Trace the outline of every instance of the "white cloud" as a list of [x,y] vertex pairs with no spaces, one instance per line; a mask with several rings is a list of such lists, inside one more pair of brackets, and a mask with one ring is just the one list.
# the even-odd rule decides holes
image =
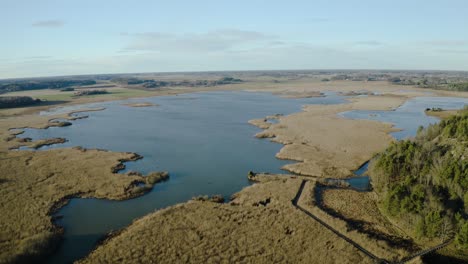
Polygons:
[[[120,33],[127,41],[122,50],[97,57],[93,56],[74,58],[66,58],[55,55],[51,57],[46,56],[26,57],[12,61],[0,61],[0,78],[59,75],[138,72],[197,71],[238,70],[322,69],[413,69],[468,70],[466,63],[468,56],[463,46],[457,46],[460,42],[449,41],[444,44],[451,43],[455,46],[438,46],[420,42],[402,43],[382,42],[375,40],[348,41],[323,44],[312,40],[308,42],[298,42],[282,37],[251,31],[226,29],[202,33],[175,34],[158,32],[140,33]],[[443,44],[442,40],[432,44]]]
[[42,21],[38,21],[32,24],[33,27],[39,27],[52,28],[61,27],[65,25],[65,22],[62,20],[40,20]]

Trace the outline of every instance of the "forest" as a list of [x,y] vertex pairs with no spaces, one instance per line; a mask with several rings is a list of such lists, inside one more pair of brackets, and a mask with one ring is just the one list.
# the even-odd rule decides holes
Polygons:
[[1,96],[0,99],[0,109],[4,108],[19,107],[27,106],[32,105],[38,104],[42,101],[41,100],[26,96]]
[[381,198],[381,206],[385,214],[410,228],[416,237],[420,239],[434,239],[438,238],[444,240],[455,237],[456,246],[460,249],[468,250],[468,110],[468,106],[458,112],[458,114],[431,126],[419,129],[416,138],[395,142],[385,151],[376,157],[371,163],[370,172],[373,187]]
[[0,94],[5,93],[12,92],[29,90],[48,89],[61,89],[73,86],[81,86],[92,85],[96,84],[96,80],[45,80],[43,81],[17,81],[7,82],[0,85]]

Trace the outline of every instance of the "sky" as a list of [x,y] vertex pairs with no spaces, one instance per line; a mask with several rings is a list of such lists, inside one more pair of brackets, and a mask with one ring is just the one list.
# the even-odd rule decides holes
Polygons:
[[7,78],[110,73],[248,70],[315,69],[392,69],[425,70],[468,70],[468,0],[336,0],[320,1],[308,0],[270,1],[252,0],[248,1],[202,0],[193,1],[119,0],[0,0],[0,79]]

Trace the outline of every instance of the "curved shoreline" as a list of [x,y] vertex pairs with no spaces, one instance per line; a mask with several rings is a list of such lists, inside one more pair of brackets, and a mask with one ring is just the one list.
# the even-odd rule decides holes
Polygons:
[[[87,112],[85,111],[76,111],[79,112]],[[80,118],[85,118],[83,117],[77,117],[77,119]],[[50,120],[47,121],[50,122]],[[35,127],[30,127],[33,128]],[[282,142],[277,142],[280,143]],[[70,112],[70,114],[71,114],[71,113]]]
[[[73,125],[69,122],[52,121],[54,120],[63,119],[70,121],[86,118],[89,116],[79,116],[75,117],[71,115],[78,113],[97,111],[102,111],[107,108],[99,107],[101,108],[94,108],[75,110],[68,112],[60,114],[48,116],[41,116],[47,118],[41,118],[44,120],[38,120],[35,125],[30,125],[10,127],[7,128],[7,134],[4,138],[4,142],[11,143],[15,142],[18,144],[7,146],[8,150],[17,150],[21,147],[25,146],[31,148],[37,149],[45,145],[58,144],[63,143],[67,141],[66,139],[55,139],[54,143],[50,142],[50,139],[45,139],[33,141],[27,140],[29,139],[23,140],[17,136],[25,133],[24,129],[47,129],[51,127],[63,127]],[[14,130],[18,131],[10,132]],[[25,143],[31,143],[29,144],[23,144]]]
[[[349,103],[321,106],[313,105],[304,106],[303,111],[298,113],[279,117],[279,122],[275,124],[267,122],[267,118],[251,120],[248,122],[264,130],[255,135],[260,138],[269,138],[273,141],[285,145],[275,156],[280,159],[296,161],[298,162],[286,165],[282,168],[295,174],[318,177],[346,178],[352,175],[352,171],[356,170],[376,153],[383,149],[394,140],[388,133],[398,131],[392,124],[368,120],[354,120],[341,117],[339,113],[352,110],[395,110],[411,97],[390,96],[380,96],[375,96],[355,98],[348,98]],[[336,133],[337,129],[347,133]],[[342,142],[342,144],[336,144],[331,141]],[[369,149],[361,150],[364,145]],[[333,162],[326,161],[331,159]],[[332,164],[340,164],[337,166]]]
[[[42,152],[28,151],[13,151],[0,152],[2,159],[0,170],[5,174],[1,177],[2,193],[2,211],[4,227],[11,228],[19,224],[25,227],[3,234],[4,239],[1,243],[4,250],[0,253],[0,262],[29,261],[37,260],[52,253],[61,240],[63,233],[63,227],[57,225],[54,215],[73,198],[92,198],[114,200],[125,200],[140,196],[150,191],[156,183],[168,179],[169,175],[165,173],[151,173],[146,176],[134,172],[125,174],[117,173],[125,167],[124,162],[134,161],[143,157],[135,153],[112,152],[107,150],[89,149],[76,147],[50,150]],[[8,129],[9,134],[15,137],[4,141],[11,144],[16,137],[25,131],[10,131],[23,129],[27,127],[45,129],[58,125],[49,121],[59,118],[74,120],[85,117],[73,117],[73,113],[105,110],[101,109],[83,109],[36,120],[35,125]],[[34,148],[53,143],[63,143],[66,139],[47,139],[30,142]],[[27,217],[17,218],[17,215],[23,215],[30,206],[44,208]],[[17,188],[29,190],[16,193]],[[52,160],[61,160],[58,165]],[[22,223],[27,220],[27,225]],[[18,172],[22,177],[17,176]]]
[[[118,248],[126,248],[127,241],[134,236],[138,236],[135,232],[135,227],[139,229],[138,235],[145,230],[149,232],[150,228],[155,225],[152,221],[160,221],[161,218],[167,219],[168,225],[176,227],[181,220],[177,219],[175,215],[177,215],[188,210],[187,214],[191,214],[192,207],[198,207],[197,201],[189,201],[181,204],[174,205],[151,214],[142,217],[137,220],[133,224],[122,229],[119,234],[108,239],[99,247],[95,248],[93,252],[84,259],[80,261],[86,263],[106,259],[111,260],[106,257],[107,253],[116,250],[115,246],[118,245]],[[260,183],[255,184],[244,188],[234,195],[230,203],[226,204],[239,206],[244,203],[244,199],[248,199],[255,196],[251,191],[253,189],[266,189],[270,195],[283,193],[278,189],[270,189],[264,186],[273,184],[274,181],[279,186],[289,181],[296,182],[303,178],[311,178],[301,173],[300,175],[265,175],[267,179],[263,181],[263,174],[254,175],[260,177]],[[313,106],[306,106],[303,112],[296,113],[288,116],[276,116],[279,120],[278,124],[268,123],[269,116],[263,119],[250,120],[249,123],[258,126],[267,130],[284,125],[283,121],[293,116],[301,115],[310,111],[309,107],[314,107]],[[392,142],[393,138],[387,133],[393,131],[390,125],[381,123],[376,121],[364,122],[366,124],[371,124],[370,126],[378,131],[382,131]],[[326,106],[333,117],[329,117],[338,122],[342,122],[344,118],[337,118],[336,114],[345,107],[347,110],[349,106],[343,106],[343,104]],[[204,208],[204,215],[215,215],[219,214],[219,205],[210,205]],[[255,206],[264,205],[268,207],[272,200],[269,198],[265,198],[253,203]],[[395,108],[402,104],[408,97],[404,97],[393,101],[390,108]],[[363,107],[361,101],[366,99],[351,99],[352,110],[356,107]],[[367,159],[355,164],[355,169],[367,161],[370,157]],[[156,242],[167,245],[168,243],[164,237],[163,241]],[[362,121],[356,120],[351,120],[348,122],[357,123],[362,123]],[[258,181],[259,177],[249,177],[250,180]],[[119,253],[120,258],[127,255],[124,253]],[[383,107],[387,111],[390,106],[387,105]],[[261,239],[268,237],[265,233]],[[337,240],[331,243],[342,243]],[[365,126],[359,129],[366,129],[369,127]],[[277,143],[285,143],[280,141],[275,139]],[[152,240],[146,240],[146,243],[153,244],[148,242]],[[380,105],[377,109],[383,109]],[[288,145],[294,145],[293,141]],[[273,134],[277,137],[279,133]],[[370,156],[373,153],[368,151]],[[374,107],[378,102],[374,102]],[[287,198],[283,201],[289,201]],[[286,144],[283,148],[288,147]],[[280,214],[285,213],[280,211]],[[168,212],[163,214],[162,212]],[[217,247],[213,245],[211,247]]]

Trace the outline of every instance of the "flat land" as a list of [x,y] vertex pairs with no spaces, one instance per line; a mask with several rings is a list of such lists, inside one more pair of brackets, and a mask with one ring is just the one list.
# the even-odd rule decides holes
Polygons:
[[[136,183],[145,181],[144,177],[119,175],[112,172],[112,168],[124,160],[136,158],[133,153],[116,153],[96,150],[64,149],[35,152],[9,150],[13,148],[33,143],[20,141],[15,135],[18,131],[9,129],[26,127],[45,128],[50,126],[50,118],[69,118],[65,115],[53,116],[42,116],[37,113],[52,107],[148,96],[169,95],[199,91],[238,90],[269,92],[287,97],[316,96],[325,91],[351,92],[365,90],[376,92],[382,95],[351,99],[347,104],[323,106],[305,106],[303,112],[279,118],[279,124],[267,124],[263,121],[251,121],[257,125],[261,124],[265,130],[258,135],[286,144],[277,157],[299,161],[284,168],[307,176],[326,177],[345,177],[376,153],[384,149],[392,139],[388,134],[392,129],[391,125],[372,121],[349,120],[336,116],[339,112],[356,109],[383,110],[395,108],[411,97],[425,95],[429,91],[437,95],[468,97],[467,93],[437,91],[392,85],[385,82],[363,82],[341,81],[321,82],[316,78],[259,77],[251,78],[247,76],[244,83],[211,87],[180,87],[156,90],[133,89],[121,86],[106,88],[110,94],[74,98],[71,93],[46,90],[13,93],[8,95],[26,95],[47,100],[46,105],[0,110],[0,219],[0,243],[2,250],[0,254],[0,263],[16,260],[28,260],[32,256],[40,256],[51,252],[60,240],[60,229],[51,222],[51,214],[61,206],[71,197],[93,197],[107,199],[125,199],[144,193],[147,189],[138,188]],[[140,261],[145,262],[238,262],[367,263],[372,261],[351,245],[302,213],[290,204],[301,182],[297,178],[258,183],[239,192],[229,204],[218,204],[210,202],[192,201],[155,212],[138,220],[96,249],[84,262]]]
[[271,181],[247,187],[228,204],[219,204],[208,202],[192,201],[161,210],[138,220],[115,237],[109,240],[80,263],[117,262],[165,263],[183,262],[198,263],[232,263],[236,262],[255,263],[372,263],[372,261],[353,247],[292,206],[291,201],[294,197],[300,184],[300,180],[289,179]]
[[[353,171],[367,161],[375,154],[385,149],[393,139],[388,133],[394,130],[390,124],[366,120],[352,120],[343,118],[337,115],[338,113],[351,110],[391,110],[405,102],[407,98],[402,96],[387,95],[352,98],[348,104],[328,105],[310,105],[303,107],[305,111],[280,118],[280,123],[272,124],[262,132],[258,133],[256,137],[269,138],[285,145],[276,156],[281,159],[295,160],[301,162],[287,165],[283,168],[296,174],[320,177],[344,178],[351,176]],[[259,123],[258,119],[250,123]],[[261,129],[266,127],[260,125]]]
[[146,183],[146,178],[139,176],[131,176],[112,173],[112,167],[116,166],[123,161],[137,158],[133,153],[116,153],[98,150],[70,149],[58,149],[54,150],[34,152],[30,151],[13,151],[0,153],[0,212],[0,245],[2,249],[0,253],[0,263],[32,261],[37,257],[49,253],[58,245],[61,231],[51,220],[51,215],[72,197],[90,197],[120,200],[137,196],[142,194],[150,188],[151,184],[146,188],[137,187],[137,183]]

